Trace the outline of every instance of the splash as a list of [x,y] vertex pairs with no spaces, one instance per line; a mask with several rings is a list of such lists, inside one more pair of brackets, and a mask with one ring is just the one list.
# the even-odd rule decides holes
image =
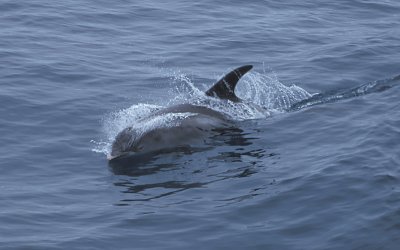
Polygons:
[[106,137],[99,141],[92,140],[91,142],[96,146],[91,150],[98,153],[101,153],[108,155],[111,151],[111,146],[114,139],[120,131],[128,127],[132,126],[136,124],[141,120],[148,116],[152,113],[162,108],[162,106],[146,104],[137,104],[125,109],[120,110],[107,115],[102,119],[102,134]]
[[142,120],[147,117],[152,113],[162,108],[162,106],[147,104],[137,104],[125,109],[120,110],[114,113],[107,115],[103,120],[103,131],[107,135],[107,139],[111,141],[115,138],[116,135],[126,127],[133,126],[138,123],[138,121]]
[[287,86],[280,82],[274,72],[262,74],[254,71],[246,74],[240,81],[236,89],[236,94],[244,101],[239,103],[235,103],[206,96],[203,92],[211,86],[206,87],[202,90],[196,87],[189,77],[184,74],[180,73],[173,76],[173,80],[176,86],[173,91],[176,97],[169,102],[169,105],[188,103],[195,105],[204,106],[223,113],[231,119],[239,121],[245,120],[266,118],[275,113],[280,113],[285,111],[294,104],[313,96],[305,90],[295,85]]
[[109,155],[111,151],[111,146],[117,134],[127,127],[131,127],[139,137],[149,131],[159,128],[175,127],[180,125],[183,120],[196,114],[190,113],[170,113],[154,116],[154,112],[163,108],[162,106],[146,104],[137,104],[125,109],[120,110],[114,113],[108,115],[102,120],[103,125],[102,129],[104,134],[106,135],[106,139],[99,141],[92,140],[91,142],[96,145],[92,151]]
[[125,109],[120,110],[107,115],[102,119],[104,139],[100,141],[92,141],[95,145],[94,152],[98,152],[107,155],[110,153],[112,142],[119,132],[128,127],[132,127],[139,135],[157,128],[171,126],[179,126],[181,120],[195,114],[187,113],[176,113],[153,116],[154,112],[168,106],[186,103],[194,105],[207,107],[223,114],[234,121],[238,121],[267,118],[275,113],[285,112],[288,108],[302,100],[310,98],[312,95],[303,89],[295,85],[290,86],[286,86],[280,82],[274,73],[264,73],[250,72],[243,77],[237,87],[237,94],[244,102],[236,103],[207,96],[203,92],[210,86],[199,89],[188,76],[179,72],[169,72],[169,73],[175,87],[171,90],[175,98],[169,100],[165,106],[154,104],[137,104]]
[[305,90],[295,85],[287,86],[280,82],[277,77],[275,73],[265,74],[267,73],[262,74],[254,71],[251,75],[250,73],[247,78],[244,78],[242,83],[238,87],[237,94],[243,98],[241,99],[249,100],[267,110],[273,110],[279,112],[283,112],[291,106],[296,103],[302,100],[310,98],[312,95]]

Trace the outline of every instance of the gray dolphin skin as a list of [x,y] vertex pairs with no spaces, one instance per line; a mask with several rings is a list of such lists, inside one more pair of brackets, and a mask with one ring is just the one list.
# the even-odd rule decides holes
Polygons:
[[[144,133],[140,133],[132,127],[124,128],[116,137],[112,145],[111,154],[107,157],[110,160],[133,153],[139,153],[156,152],[164,149],[181,147],[195,142],[200,138],[207,136],[213,129],[229,126],[230,121],[221,113],[209,108],[202,106],[198,106],[190,104],[180,104],[156,111],[148,117],[138,121],[138,123],[144,122],[148,119],[163,115],[188,113],[189,115],[181,119],[178,126],[164,126],[149,130]],[[235,94],[235,87],[242,76],[252,69],[253,65],[245,65],[230,72],[217,82],[208,90],[204,93],[208,96],[237,102],[242,101]]]

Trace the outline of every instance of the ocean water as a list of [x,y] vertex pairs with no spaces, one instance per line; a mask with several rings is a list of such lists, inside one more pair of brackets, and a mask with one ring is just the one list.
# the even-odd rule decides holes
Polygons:
[[[302,1],[178,1],[162,3],[158,1],[91,1],[1,0],[0,5],[0,119],[1,148],[0,161],[0,249],[399,249],[400,239],[400,3],[394,0]],[[250,63],[255,67],[239,82],[237,92],[244,102],[240,104],[212,100],[211,107],[228,115],[236,126],[209,139],[201,150],[178,151],[124,164],[110,164],[106,158],[115,134],[128,126],[144,127],[137,119],[155,110],[178,103],[195,103],[204,98],[203,91],[232,69]],[[158,120],[160,127],[169,121]]]

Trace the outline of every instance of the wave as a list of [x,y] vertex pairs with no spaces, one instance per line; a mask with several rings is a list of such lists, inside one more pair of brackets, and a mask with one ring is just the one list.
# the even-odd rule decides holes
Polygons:
[[400,75],[395,77],[382,80],[379,80],[361,85],[354,88],[348,89],[335,90],[323,93],[316,94],[307,99],[295,103],[288,108],[287,111],[295,111],[299,110],[316,105],[331,103],[351,98],[384,91],[389,89],[400,83]]

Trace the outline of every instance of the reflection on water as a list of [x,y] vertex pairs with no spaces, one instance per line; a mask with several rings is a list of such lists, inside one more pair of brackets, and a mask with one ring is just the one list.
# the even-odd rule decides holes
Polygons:
[[177,181],[170,181],[159,183],[140,184],[136,185],[132,182],[126,181],[124,182],[118,182],[114,183],[115,186],[124,187],[126,190],[121,192],[125,193],[129,193],[140,194],[145,191],[149,189],[154,189],[159,188],[163,189],[172,190],[166,192],[164,191],[159,194],[151,195],[146,195],[142,198],[128,199],[124,199],[120,202],[141,201],[148,201],[160,198],[178,193],[186,190],[192,188],[198,188],[204,185],[201,183],[185,183]]
[[[194,146],[188,145],[144,153],[133,153],[124,157],[117,158],[110,161],[109,164],[113,173],[117,175],[138,176],[154,174],[161,170],[170,169],[177,167],[180,158],[186,155],[192,155],[196,153],[204,152],[223,145],[234,146],[246,146],[251,145],[254,138],[248,137],[248,133],[244,133],[244,131],[238,128],[230,127],[232,128],[227,128],[215,129],[210,137],[204,140],[204,145],[200,146]],[[253,154],[251,153],[222,152],[221,155],[228,154],[224,157],[231,158],[240,157],[241,154]],[[242,151],[243,147],[236,150]]]
[[256,168],[262,164],[262,160],[268,157],[274,157],[276,153],[267,153],[265,149],[253,147],[253,141],[259,139],[254,136],[254,132],[249,133],[237,128],[214,130],[215,134],[205,139],[203,147],[183,147],[172,149],[166,151],[141,154],[133,154],[128,157],[112,160],[109,165],[112,172],[116,175],[117,179],[114,183],[115,186],[121,189],[121,193],[129,194],[129,197],[125,197],[116,205],[126,205],[130,202],[139,201],[148,201],[172,195],[190,189],[206,187],[209,184],[232,178],[241,178],[248,177],[257,173]]

